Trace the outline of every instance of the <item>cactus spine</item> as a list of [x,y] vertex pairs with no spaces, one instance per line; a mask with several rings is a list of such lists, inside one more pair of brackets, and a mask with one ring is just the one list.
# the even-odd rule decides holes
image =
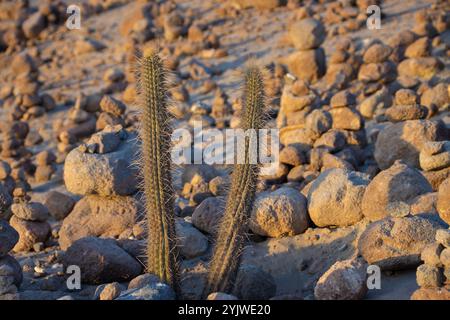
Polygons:
[[[204,292],[204,297],[213,292],[230,292],[236,277],[240,262],[240,254],[244,244],[247,227],[254,199],[259,170],[258,164],[250,163],[251,156],[250,139],[246,138],[244,150],[237,151],[243,153],[244,163],[236,164],[232,176],[232,181],[225,208],[225,212],[219,227],[213,255],[211,262],[206,286]],[[243,113],[240,126],[245,130],[262,128],[264,121],[265,99],[265,84],[263,71],[255,66],[249,66],[245,71],[244,77],[243,106]]]
[[142,151],[141,160],[144,188],[148,234],[147,255],[147,266],[148,272],[157,275],[163,282],[168,283],[177,293],[179,290],[176,245],[173,189],[171,178],[170,150],[171,146],[169,116],[167,108],[167,75],[160,57],[156,50],[151,50],[151,52],[145,53],[141,59],[138,72],[139,84],[139,94],[142,111],[141,129]]

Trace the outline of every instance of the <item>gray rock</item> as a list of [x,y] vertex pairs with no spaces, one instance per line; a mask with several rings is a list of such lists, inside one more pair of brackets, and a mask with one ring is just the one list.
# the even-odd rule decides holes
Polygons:
[[197,228],[202,231],[206,232],[210,234],[215,234],[218,227],[221,219],[224,213],[225,197],[209,197],[201,202],[199,206],[196,207],[192,215],[192,224]]
[[14,284],[14,278],[11,276],[0,276],[0,296],[7,294],[13,294],[18,292],[17,288]]
[[22,269],[20,265],[15,258],[10,255],[7,255],[3,257],[0,257],[0,276],[3,277],[10,277],[14,278],[13,283],[16,287],[20,287],[21,283],[22,283],[23,277]]
[[0,181],[5,180],[11,173],[11,168],[10,166],[7,162],[3,161],[0,160]]
[[233,294],[239,298],[245,300],[267,300],[276,295],[276,285],[274,280],[272,276],[261,269],[255,266],[247,265],[243,265],[239,269],[234,288]]
[[367,274],[367,263],[361,259],[349,259],[351,260],[338,261],[327,271],[321,276],[316,285],[314,293],[317,300],[358,300],[363,298],[367,291],[367,286],[366,282]]
[[334,226],[346,226],[354,224],[363,218],[363,214],[361,207],[361,203],[366,187],[369,183],[368,175],[343,169],[329,169],[319,175],[319,176],[313,183],[308,193],[308,211],[313,222],[319,227]]
[[420,263],[420,256],[425,247],[434,242],[436,227],[429,221],[419,217],[416,216],[412,217],[397,218],[389,217],[370,224],[360,237],[358,244],[358,248],[360,253],[369,264],[375,264],[384,270],[398,270],[417,267]]
[[19,235],[17,231],[13,228],[4,220],[0,220],[0,257],[2,257],[6,255],[15,246],[19,239]]
[[3,185],[3,184],[0,183],[0,214],[7,210],[12,203],[12,198],[11,196]]
[[52,191],[48,193],[48,194],[44,204],[47,208],[51,216],[57,220],[63,220],[72,210],[76,202],[72,197],[63,193],[56,191]]
[[88,150],[92,153],[105,154],[112,152],[116,150],[120,144],[122,140],[120,136],[119,132],[109,132],[105,131],[106,129],[103,131],[95,134],[91,136],[91,138],[87,141],[86,145]]
[[445,134],[443,126],[436,122],[428,120],[409,120],[389,125],[379,132],[375,145],[374,157],[377,162],[379,167],[384,170],[394,164],[395,160],[402,160],[410,166],[419,168],[419,155],[425,144],[430,141],[437,141],[445,138]]
[[178,219],[175,226],[176,228],[177,244],[179,248],[181,255],[186,258],[189,259],[199,256],[205,253],[208,248],[208,238],[204,235],[189,223],[183,220]]
[[106,283],[117,281],[125,281],[133,278],[140,274],[142,268],[139,262],[132,257],[124,250],[119,247],[113,239],[101,239],[93,237],[85,237],[74,242],[67,250],[63,257],[63,263],[66,269],[70,265],[76,265],[80,267],[81,271],[81,278],[83,282],[91,284]]
[[46,206],[40,203],[36,202],[22,202],[18,203],[15,203],[11,206],[11,210],[14,215],[19,218],[24,220],[31,221],[36,221],[43,222],[47,220],[49,216],[49,212]]
[[302,233],[307,229],[309,225],[306,198],[298,191],[289,187],[284,187],[272,192],[265,192],[258,195],[254,203],[249,225],[251,230],[258,235],[273,237],[278,237],[291,236]]
[[67,155],[64,168],[64,179],[67,190],[70,192],[81,195],[98,194],[102,196],[123,195],[131,195],[137,191],[138,183],[138,169],[133,165],[136,159],[137,147],[131,136],[128,140],[123,142],[116,151],[105,154],[98,154],[84,153],[80,147],[73,150]]
[[122,292],[120,296],[116,300],[175,300],[175,294],[173,290],[167,285],[163,283],[156,283],[148,284],[142,287],[129,290]]
[[128,290],[132,289],[141,288],[147,285],[159,282],[159,278],[155,275],[146,273],[148,274],[143,274],[138,276],[130,281],[128,285]]

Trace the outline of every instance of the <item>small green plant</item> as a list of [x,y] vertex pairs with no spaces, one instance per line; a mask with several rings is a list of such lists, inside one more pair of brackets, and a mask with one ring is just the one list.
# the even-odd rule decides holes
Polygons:
[[172,185],[170,147],[171,149],[171,137],[170,118],[167,104],[167,74],[157,50],[154,49],[144,53],[140,60],[138,73],[140,105],[142,109],[141,132],[142,148],[141,163],[143,178],[148,233],[147,256],[147,271],[158,276],[160,280],[168,284],[178,293],[179,289],[179,275],[177,259],[174,204],[174,193]]
[[[224,215],[219,227],[213,255],[210,265],[206,286],[203,293],[204,297],[213,292],[231,292],[236,277],[240,262],[240,256],[245,240],[248,223],[254,201],[259,170],[259,166],[250,160],[254,157],[252,146],[252,139],[258,139],[257,135],[246,137],[244,149],[238,151],[245,160],[240,164],[236,164],[232,176],[231,186],[227,198]],[[241,128],[245,130],[252,129],[258,130],[264,126],[264,113],[266,105],[264,71],[252,64],[244,72],[244,87],[242,100],[243,104],[243,112],[241,122]],[[256,140],[256,146],[260,145]]]

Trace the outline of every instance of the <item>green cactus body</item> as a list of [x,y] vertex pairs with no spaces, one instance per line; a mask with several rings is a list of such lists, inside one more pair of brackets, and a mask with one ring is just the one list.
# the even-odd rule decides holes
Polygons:
[[141,58],[139,72],[139,93],[142,109],[141,132],[142,148],[141,163],[143,178],[148,234],[147,257],[147,271],[158,276],[164,282],[170,285],[177,293],[179,289],[176,244],[173,189],[171,175],[170,151],[171,145],[170,134],[169,113],[167,109],[167,76],[161,59],[156,51],[153,51]]
[[[217,237],[206,286],[204,290],[204,297],[213,292],[231,292],[236,277],[240,262],[240,254],[244,245],[248,222],[251,212],[254,199],[259,170],[258,164],[250,160],[253,156],[250,139],[246,137],[244,150],[238,150],[244,158],[243,163],[235,165],[230,188],[225,207],[225,212],[218,230]],[[245,72],[243,100],[244,105],[241,126],[243,130],[263,128],[265,104],[264,79],[263,72],[255,66],[251,66]]]

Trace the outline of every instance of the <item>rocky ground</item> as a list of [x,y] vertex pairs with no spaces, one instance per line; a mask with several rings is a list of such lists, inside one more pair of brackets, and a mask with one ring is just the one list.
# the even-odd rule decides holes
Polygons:
[[[138,146],[138,111],[135,72],[137,51],[158,44],[174,79],[170,92],[174,128],[190,128],[197,121],[210,128],[238,128],[240,120],[239,71],[250,58],[269,70],[267,85],[270,106],[268,127],[280,129],[280,162],[276,174],[261,176],[249,227],[249,235],[233,295],[213,294],[209,299],[450,299],[450,220],[449,5],[443,0],[360,0],[324,1],[270,0],[210,1],[197,0],[155,1],[98,0],[74,1],[81,9],[81,29],[69,30],[65,25],[67,18],[65,1],[19,1],[1,1],[0,7],[0,299],[99,299],[103,300],[174,299],[173,290],[145,271],[145,224],[139,187],[139,170],[135,163]],[[232,167],[203,165],[181,166],[173,171],[176,194],[176,229],[182,264],[182,298],[195,300],[200,297]],[[368,29],[366,7],[381,5],[381,29]],[[380,288],[368,288],[367,281],[375,265],[381,269]],[[73,288],[73,265],[81,267],[81,289]]]

